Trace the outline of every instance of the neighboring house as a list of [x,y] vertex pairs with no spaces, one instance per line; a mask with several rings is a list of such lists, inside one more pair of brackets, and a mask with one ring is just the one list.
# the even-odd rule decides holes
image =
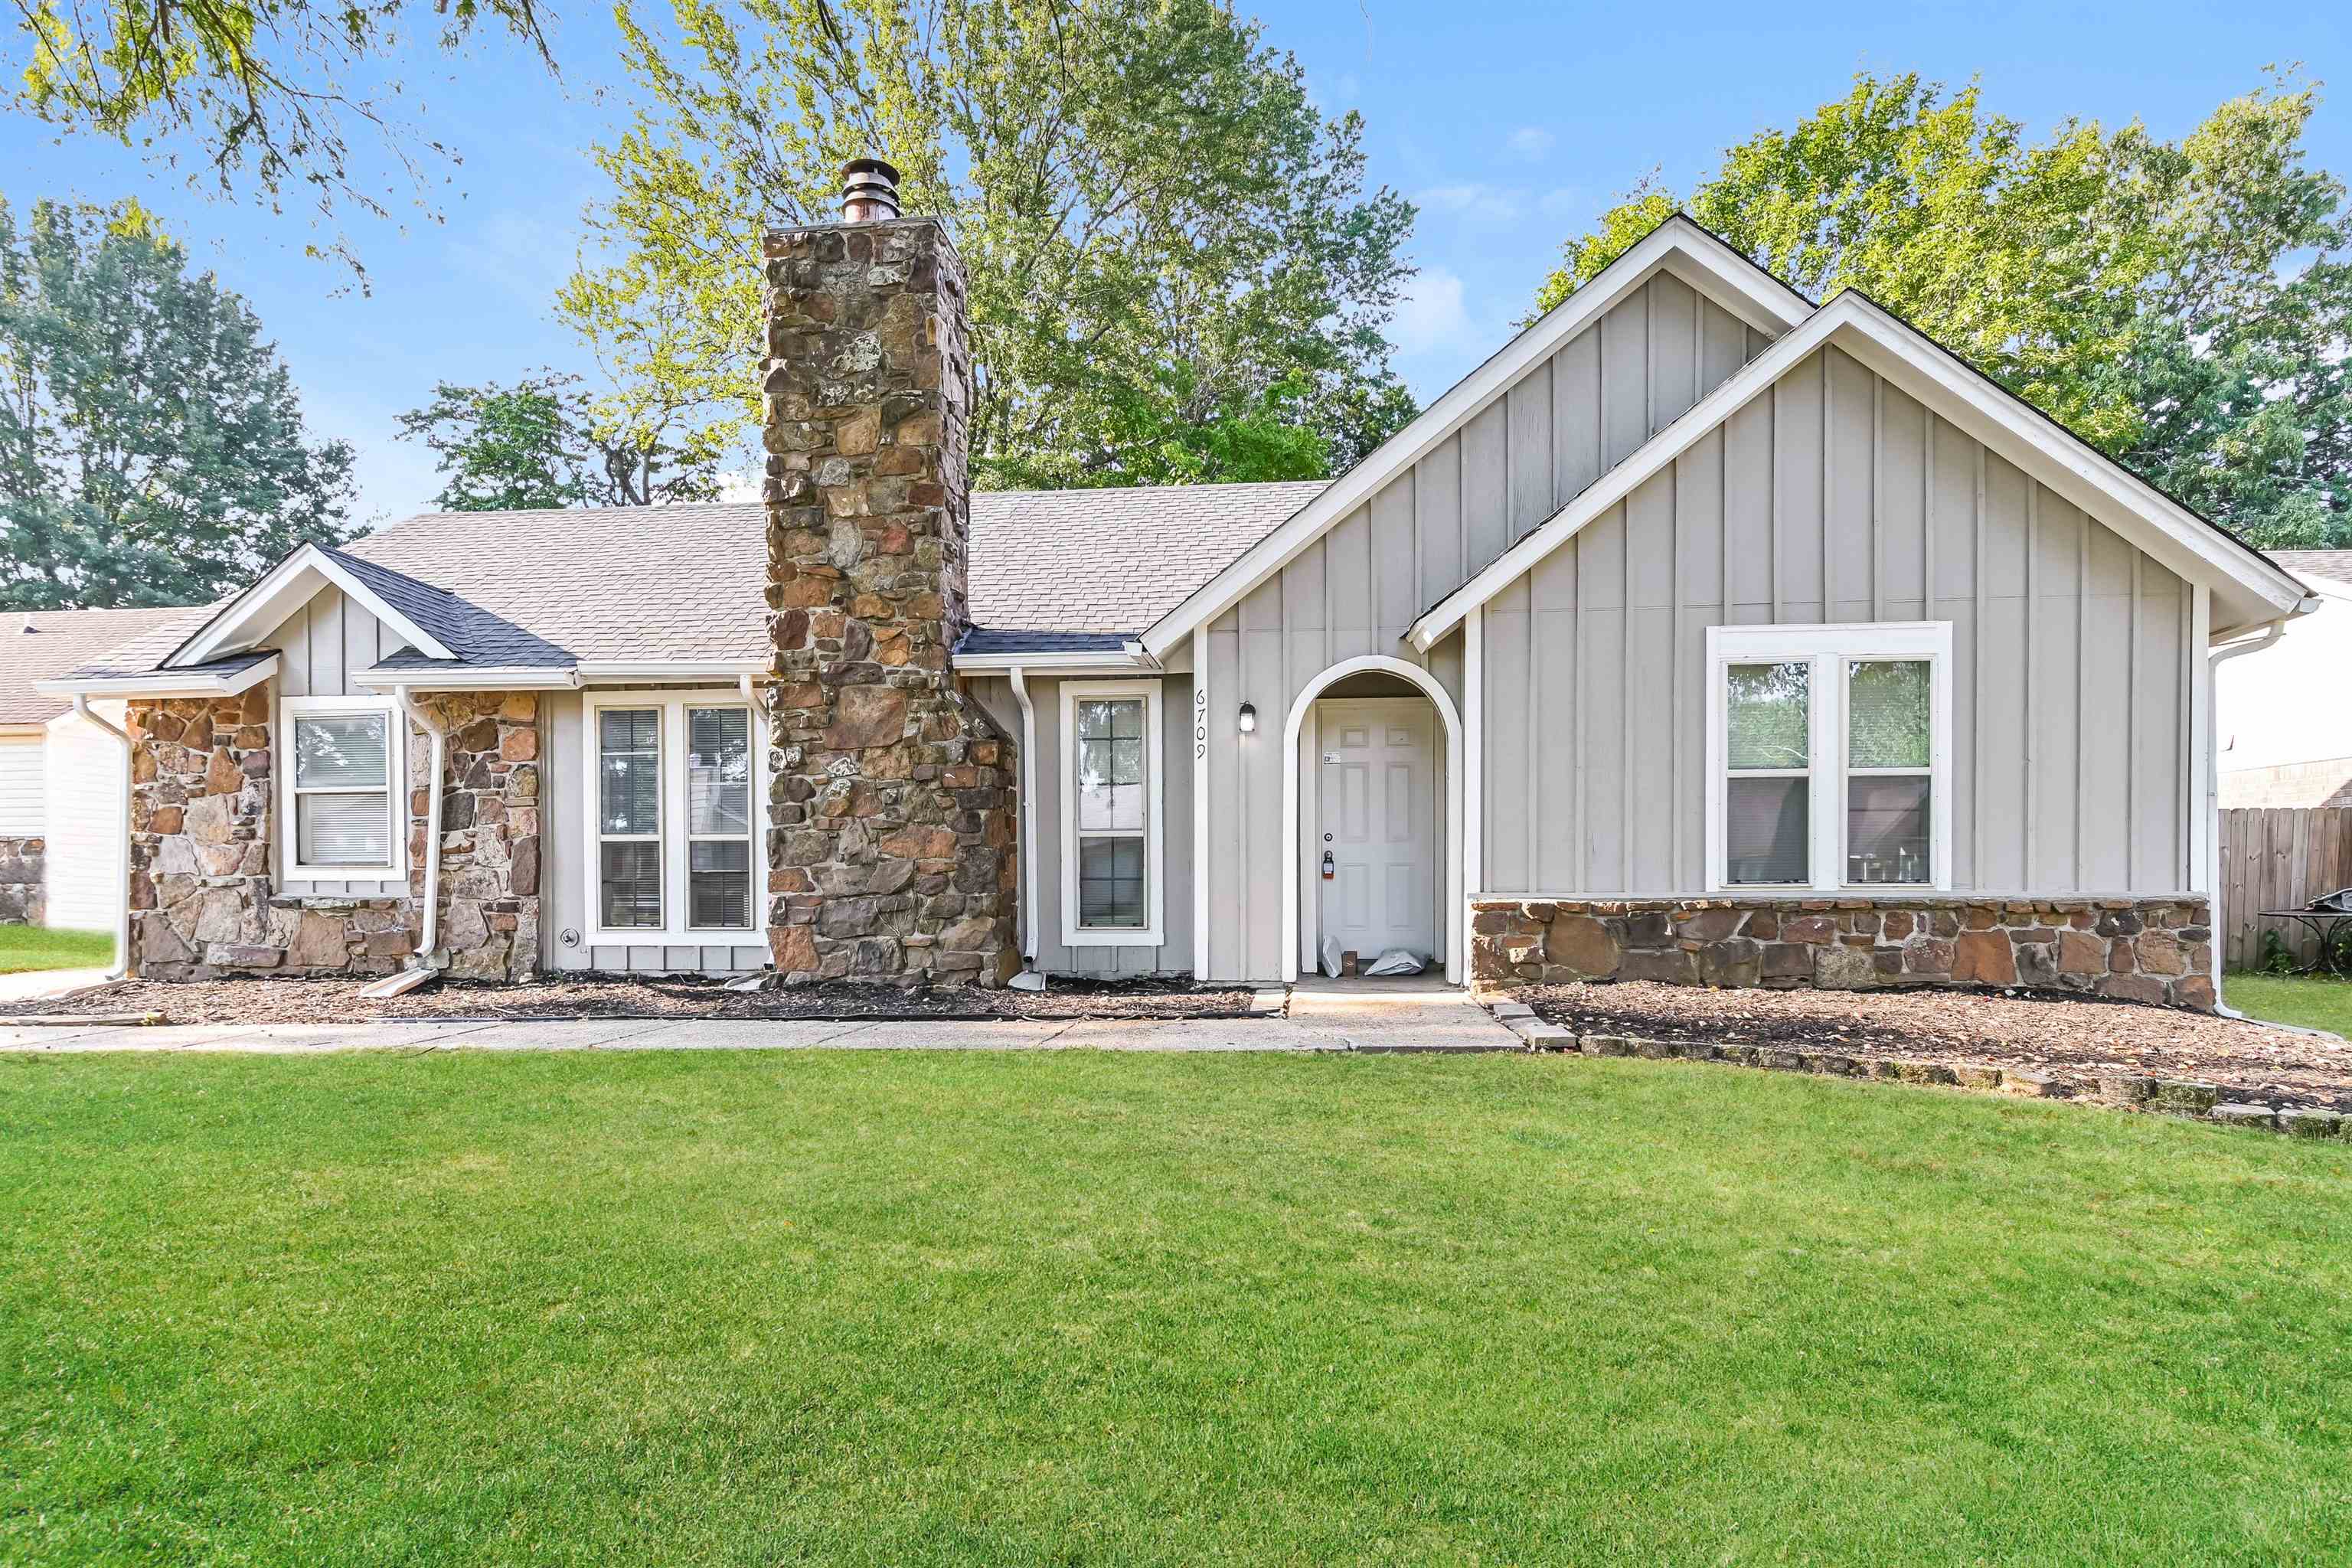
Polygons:
[[936,223],[890,215],[769,236],[764,501],[759,506],[422,516],[340,550],[300,549],[188,634],[150,636],[50,686],[130,698],[137,747],[132,886],[137,961],[149,974],[390,971],[421,950],[461,975],[518,979],[564,968],[1001,984],[1018,969],[1279,981],[1312,965],[1324,938],[1364,955],[1407,947],[1459,978],[1640,977],[1724,984],[2039,984],[2198,1007],[2212,1005],[2211,661],[2305,606],[2304,584],[2108,461],[1857,293],[1817,308],[1677,216],[1516,338],[1348,475],[1331,483],[968,495],[961,266]]
[[[123,641],[192,616],[188,608],[14,612],[0,616],[0,922],[100,930],[114,927],[121,898],[123,837],[119,742],[73,712],[69,698],[36,691],[35,681],[65,673]],[[122,703],[96,703],[100,715],[120,721]]]
[[2298,578],[2315,597],[2316,611],[2295,619],[2262,659],[2225,668],[2217,688],[2221,737],[2220,805],[2223,809],[2352,807],[2352,550],[2275,552],[2271,558]]

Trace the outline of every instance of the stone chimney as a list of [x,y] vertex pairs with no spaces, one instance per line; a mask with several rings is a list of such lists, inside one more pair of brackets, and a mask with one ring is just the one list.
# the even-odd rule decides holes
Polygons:
[[864,158],[845,167],[845,220],[768,233],[764,242],[767,312],[765,475],[773,682],[765,694],[772,723],[769,938],[776,969],[787,984],[826,978],[1001,984],[1016,970],[1013,743],[957,685],[949,656],[966,623],[967,447],[971,384],[962,265],[937,219],[897,216],[896,169]]

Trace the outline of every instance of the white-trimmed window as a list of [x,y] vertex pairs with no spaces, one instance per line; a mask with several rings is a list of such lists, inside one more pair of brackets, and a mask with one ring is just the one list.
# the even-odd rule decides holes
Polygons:
[[1846,625],[1726,626],[1709,629],[1708,879],[1713,889],[1949,888],[1951,622]]
[[292,877],[385,877],[404,872],[405,826],[404,722],[390,699],[290,696],[280,700],[280,817],[290,836],[286,874]]
[[1157,682],[1066,681],[1061,684],[1063,928],[1066,945],[1157,945],[1164,942],[1161,833],[1163,769],[1160,686]]
[[583,792],[592,935],[610,942],[698,943],[761,928],[758,837],[762,816],[757,718],[739,693],[616,692],[593,695],[583,703],[588,775]]

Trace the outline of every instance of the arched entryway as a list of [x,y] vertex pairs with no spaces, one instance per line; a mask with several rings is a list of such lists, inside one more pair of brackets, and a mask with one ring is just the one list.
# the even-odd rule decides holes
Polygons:
[[1460,984],[1465,973],[1465,920],[1463,851],[1465,758],[1463,723],[1452,697],[1428,670],[1405,659],[1369,654],[1339,662],[1321,672],[1302,689],[1288,710],[1283,739],[1283,978],[1295,981],[1312,963],[1311,951],[1318,933],[1302,893],[1302,843],[1309,801],[1302,785],[1299,741],[1317,703],[1330,689],[1354,678],[1382,674],[1407,684],[1427,700],[1442,738],[1444,805],[1442,841],[1435,845],[1441,952],[1447,981]]

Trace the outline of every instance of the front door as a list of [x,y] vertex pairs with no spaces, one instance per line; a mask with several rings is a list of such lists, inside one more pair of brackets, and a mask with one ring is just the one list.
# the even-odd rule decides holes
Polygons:
[[[1425,959],[1444,957],[1436,952],[1436,814],[1433,745],[1433,710],[1425,698],[1324,700],[1318,704],[1319,732],[1320,816],[1314,875],[1321,894],[1320,934],[1358,953],[1366,966],[1385,949],[1402,947]],[[1324,877],[1323,852],[1329,853],[1331,876]]]

